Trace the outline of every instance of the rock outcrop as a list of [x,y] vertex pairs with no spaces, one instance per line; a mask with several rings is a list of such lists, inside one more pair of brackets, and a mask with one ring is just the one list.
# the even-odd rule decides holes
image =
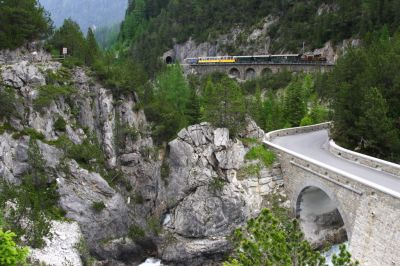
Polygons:
[[[92,254],[99,260],[114,261],[139,261],[143,259],[148,248],[155,250],[154,244],[141,245],[129,239],[129,230],[133,224],[146,228],[146,222],[154,208],[159,181],[159,165],[157,157],[144,151],[153,150],[153,141],[149,136],[147,122],[143,111],[136,108],[137,98],[133,93],[128,95],[115,97],[110,90],[103,87],[87,74],[84,68],[64,69],[60,63],[44,60],[32,60],[29,54],[17,51],[12,53],[1,52],[0,58],[7,58],[0,63],[12,62],[0,66],[0,92],[7,86],[12,88],[16,98],[14,114],[6,120],[0,120],[0,126],[7,125],[7,129],[0,136],[0,177],[10,183],[17,185],[21,183],[23,177],[32,166],[28,161],[28,152],[32,134],[43,134],[43,138],[36,140],[50,180],[56,180],[60,199],[58,204],[66,213],[66,217],[77,222]],[[87,169],[56,144],[61,139],[66,137],[73,145],[81,145],[88,140],[98,145],[104,155],[104,164],[93,159],[88,163],[96,166]],[[47,79],[49,72],[58,75],[60,71],[69,73],[70,78],[62,84],[75,88],[70,96],[61,95],[51,100],[48,105],[38,110],[34,104],[43,85],[49,85]],[[60,131],[55,125],[58,119],[65,121],[65,131]],[[98,211],[93,207],[96,203],[103,207]],[[123,133],[129,129],[133,133],[130,135]]]
[[[207,262],[220,259],[233,247],[227,238],[234,229],[244,224],[251,217],[257,215],[262,206],[262,193],[252,189],[251,184],[245,177],[241,182],[237,178],[238,172],[246,163],[244,157],[248,150],[240,140],[229,139],[229,131],[225,129],[215,129],[207,123],[198,124],[179,131],[178,138],[169,143],[169,154],[167,160],[169,164],[169,176],[165,178],[165,184],[159,196],[159,203],[164,206],[166,213],[164,223],[165,230],[162,242],[159,246],[159,253],[162,260],[173,265],[202,265]],[[249,137],[261,136],[261,130],[250,124],[245,135]],[[267,188],[273,183],[272,176],[266,184]],[[255,177],[257,183],[268,176],[262,176],[261,178]],[[269,173],[266,169],[265,174]]]

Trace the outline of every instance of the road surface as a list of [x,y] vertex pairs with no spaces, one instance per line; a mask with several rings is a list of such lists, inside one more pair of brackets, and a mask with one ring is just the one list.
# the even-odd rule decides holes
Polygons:
[[289,150],[310,158],[325,164],[361,178],[394,191],[400,192],[400,178],[390,174],[364,166],[333,155],[328,149],[329,143],[328,130],[315,131],[314,132],[278,137],[272,140],[273,143]]

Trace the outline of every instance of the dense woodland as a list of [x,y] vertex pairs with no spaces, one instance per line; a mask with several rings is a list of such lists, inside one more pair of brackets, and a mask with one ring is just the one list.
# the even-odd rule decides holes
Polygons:
[[[104,50],[100,48],[90,28],[85,35],[74,21],[67,19],[61,27],[52,32],[52,24],[46,12],[33,0],[23,0],[19,1],[3,0],[0,5],[0,49],[13,49],[35,40],[45,40],[45,47],[57,57],[62,47],[67,47],[71,54],[63,63],[66,68],[78,66],[86,67],[96,78],[111,89],[116,98],[134,92],[139,96],[140,104],[152,125],[152,134],[156,143],[162,146],[175,137],[178,131],[189,125],[205,121],[219,127],[228,127],[232,137],[239,137],[247,117],[253,118],[262,129],[268,131],[280,128],[312,124],[330,120],[334,121],[333,136],[341,145],[396,162],[400,161],[400,75],[398,71],[400,62],[400,34],[396,33],[400,21],[394,12],[400,9],[398,1],[357,0],[341,1],[264,1],[258,0],[236,1],[215,1],[195,0],[191,1],[137,0],[131,2],[118,36],[110,49]],[[182,42],[191,37],[198,41],[210,40],[237,25],[248,27],[257,23],[269,13],[281,18],[270,35],[276,39],[274,48],[295,51],[301,42],[306,41],[308,47],[318,47],[328,40],[337,42],[352,36],[363,38],[363,48],[349,49],[331,73],[310,75],[285,72],[277,74],[267,74],[256,79],[240,83],[218,72],[204,77],[185,76],[179,64],[166,66],[159,61],[160,55],[172,45],[173,41]],[[0,103],[0,117],[9,117],[12,113],[12,99],[6,90],[1,92]],[[11,247],[16,250],[13,258],[18,262],[25,258],[27,250]],[[13,236],[0,230],[0,237],[8,240],[7,247],[13,246]],[[40,182],[34,188],[27,178],[26,190],[37,192],[40,188]],[[42,181],[42,170],[30,174]],[[34,146],[31,155],[32,160],[39,160]],[[228,265],[238,265],[238,258],[234,256]],[[38,240],[34,234],[31,239],[35,246]],[[272,216],[267,216],[263,222],[270,223]],[[3,222],[0,216],[0,229]]]

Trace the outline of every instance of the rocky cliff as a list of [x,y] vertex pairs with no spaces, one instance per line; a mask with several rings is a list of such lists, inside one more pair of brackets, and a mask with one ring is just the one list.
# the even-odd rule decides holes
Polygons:
[[[190,39],[183,43],[178,43],[174,45],[172,49],[164,53],[163,58],[165,59],[169,56],[177,61],[182,62],[187,58],[214,56],[237,55],[263,55],[273,53],[271,46],[273,41],[270,35],[270,31],[275,25],[279,24],[279,18],[270,15],[252,27],[246,28],[235,27],[225,34],[218,36],[215,40],[200,43],[196,43],[194,40]],[[329,63],[335,63],[340,56],[344,54],[349,47],[356,47],[360,46],[360,39],[347,39],[338,44],[333,45],[331,41],[326,42],[323,47],[310,51],[303,51],[324,55]],[[294,53],[297,51],[287,51],[282,49],[274,53]]]
[[[123,95],[113,95],[112,91],[96,81],[90,70],[78,67],[67,69],[57,62],[50,61],[46,53],[40,52],[41,57],[33,57],[24,51],[1,53],[0,70],[1,81],[0,92],[13,96],[12,108],[7,115],[2,114],[0,122],[0,178],[15,187],[23,183],[28,173],[37,167],[29,160],[32,144],[38,148],[49,183],[56,182],[58,198],[57,206],[65,212],[66,221],[56,221],[52,223],[53,238],[45,239],[45,248],[32,251],[32,260],[41,260],[52,265],[74,264],[88,263],[88,253],[97,260],[97,265],[136,265],[147,256],[155,256],[172,265],[199,265],[221,259],[232,248],[227,238],[235,228],[244,224],[248,218],[257,214],[262,206],[264,196],[279,189],[282,185],[279,164],[270,169],[256,160],[245,160],[245,155],[252,146],[258,145],[264,134],[252,120],[241,137],[252,140],[250,144],[230,139],[228,129],[217,129],[206,123],[195,125],[181,131],[176,139],[170,142],[166,151],[155,147],[150,136],[150,127],[134,93]],[[257,171],[246,171],[248,165],[257,165]],[[89,253],[83,249],[86,241]]]

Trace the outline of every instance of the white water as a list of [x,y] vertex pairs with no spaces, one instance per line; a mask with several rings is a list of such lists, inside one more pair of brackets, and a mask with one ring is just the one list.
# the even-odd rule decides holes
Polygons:
[[145,262],[140,264],[139,266],[162,266],[161,261],[161,260],[153,258],[147,258]]
[[[338,255],[340,251],[339,246],[342,245],[343,244],[337,244],[338,245],[333,245],[328,251],[322,254],[326,259],[326,262],[328,266],[332,266],[332,258],[334,254]],[[345,244],[348,249],[348,242],[344,242],[346,243],[342,243]]]

